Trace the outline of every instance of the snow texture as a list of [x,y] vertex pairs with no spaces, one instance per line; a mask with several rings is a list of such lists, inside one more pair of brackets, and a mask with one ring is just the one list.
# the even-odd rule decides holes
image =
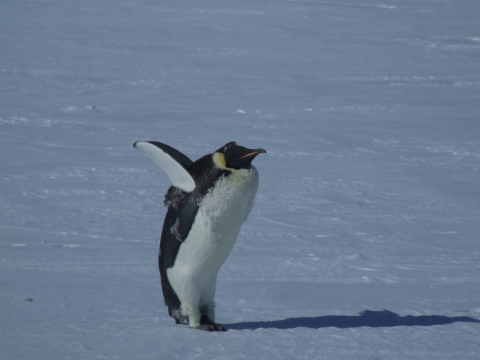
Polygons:
[[[480,7],[477,0],[247,1],[229,0],[179,1],[121,0],[21,0],[0,2],[0,102],[1,166],[0,359],[330,359],[480,359]],[[171,182],[158,166],[131,146],[136,140],[157,140],[172,146],[194,160],[229,141],[269,151],[253,160],[261,178],[254,207],[218,277],[216,320],[230,330],[225,333],[209,333],[174,324],[163,303],[157,266],[158,242],[166,210],[161,201]]]

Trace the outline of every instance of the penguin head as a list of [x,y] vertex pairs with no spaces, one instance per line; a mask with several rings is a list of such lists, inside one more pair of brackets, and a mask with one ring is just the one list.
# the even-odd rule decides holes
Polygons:
[[263,149],[249,149],[239,145],[235,142],[229,142],[216,151],[213,155],[214,161],[217,167],[224,169],[247,169],[251,167],[251,163],[256,156],[261,153],[266,153],[267,151]]

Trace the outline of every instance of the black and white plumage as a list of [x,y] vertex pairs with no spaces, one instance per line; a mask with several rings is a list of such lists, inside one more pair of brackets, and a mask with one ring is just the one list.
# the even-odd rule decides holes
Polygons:
[[171,317],[178,323],[187,320],[190,327],[211,331],[226,331],[224,327],[215,323],[214,300],[217,273],[230,253],[242,225],[253,205],[253,201],[258,185],[258,172],[250,163],[259,153],[267,153],[262,149],[249,149],[230,142],[211,154],[206,155],[194,162],[177,150],[160,142],[148,141],[134,142],[134,147],[149,156],[167,173],[173,184],[166,193],[164,203],[168,208],[162,232],[158,259],[163,295]]

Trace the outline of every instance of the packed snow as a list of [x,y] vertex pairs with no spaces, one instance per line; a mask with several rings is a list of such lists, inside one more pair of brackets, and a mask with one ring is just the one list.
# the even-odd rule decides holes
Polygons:
[[[220,359],[480,359],[480,6],[477,0],[364,0],[360,1],[246,0],[165,1],[103,0],[25,0],[0,2],[1,183],[0,266],[1,316],[0,359]],[[218,277],[216,320],[230,331],[210,334],[173,323],[163,303],[157,265],[158,243],[166,210],[162,199],[171,182],[156,164],[131,146],[137,140],[161,140],[195,160],[230,141],[269,152],[253,160],[261,178],[255,205]]]

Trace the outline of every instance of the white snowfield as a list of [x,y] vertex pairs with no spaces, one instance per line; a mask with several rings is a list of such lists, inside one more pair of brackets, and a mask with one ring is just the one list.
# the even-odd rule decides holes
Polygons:
[[[126,359],[340,359],[480,359],[480,6],[477,0],[341,0],[337,1],[141,0],[21,0],[0,2],[0,123],[1,144],[0,291],[0,356],[1,360]],[[225,333],[209,333],[174,324],[163,304],[157,265],[158,244],[166,210],[162,199],[171,181],[156,164],[131,146],[137,140],[156,140],[171,145],[195,160],[230,141],[269,152],[253,160],[261,178],[255,205],[217,279],[216,320],[230,330]]]

